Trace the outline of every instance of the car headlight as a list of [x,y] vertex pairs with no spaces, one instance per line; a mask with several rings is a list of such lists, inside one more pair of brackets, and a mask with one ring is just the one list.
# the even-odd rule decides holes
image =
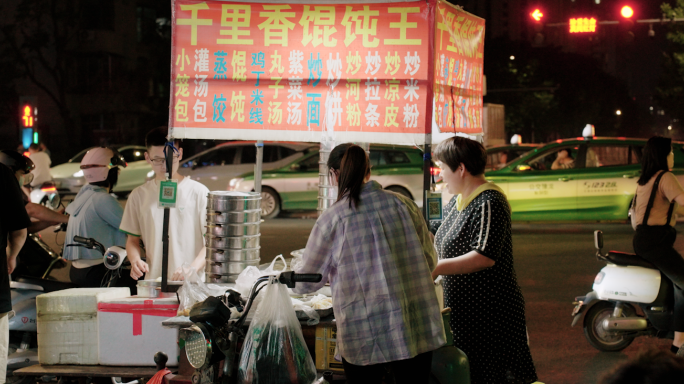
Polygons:
[[84,171],[82,170],[80,170],[78,171],[71,176],[79,178],[84,176]]
[[234,178],[229,181],[228,188],[229,191],[233,191],[238,189],[240,184],[244,179],[245,178]]

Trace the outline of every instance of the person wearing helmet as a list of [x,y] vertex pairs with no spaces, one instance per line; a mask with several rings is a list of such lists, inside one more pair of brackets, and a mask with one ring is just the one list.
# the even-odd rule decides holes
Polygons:
[[[59,211],[54,211],[44,206],[30,202],[27,195],[22,192],[23,205],[28,216],[33,220],[27,229],[29,234],[38,232],[50,226],[68,222],[68,217]],[[34,176],[32,172],[34,169],[34,164],[31,159],[15,151],[7,150],[2,150],[0,153],[0,164],[4,164],[14,174],[16,179],[21,187],[28,185],[33,181]]]
[[123,214],[123,209],[116,199],[110,194],[117,181],[121,167],[127,167],[125,163],[118,152],[112,149],[103,147],[97,147],[88,151],[81,162],[81,168],[88,183],[79,192],[72,203],[67,207],[66,212],[70,215],[66,235],[63,257],[72,261],[70,276],[71,282],[81,287],[98,287],[102,286],[107,269],[103,263],[103,255],[97,251],[70,245],[77,244],[73,240],[74,236],[92,238],[101,243],[107,248],[114,246],[123,246],[126,242],[126,236],[118,230]]
[[[8,339],[9,333],[8,314],[12,309],[10,283],[10,276],[16,265],[17,256],[27,237],[27,229],[31,222],[24,208],[23,197],[24,193],[20,190],[20,184],[32,168],[32,163],[17,166],[16,160],[22,161],[21,158],[8,154],[4,151],[0,151],[0,198],[3,204],[3,208],[0,212],[0,377],[4,379],[7,363]],[[17,152],[13,154],[20,156]]]

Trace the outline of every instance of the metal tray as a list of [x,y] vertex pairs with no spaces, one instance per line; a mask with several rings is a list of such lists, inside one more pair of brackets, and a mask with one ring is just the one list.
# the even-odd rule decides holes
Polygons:
[[261,198],[260,194],[251,192],[246,196],[217,195],[218,192],[226,192],[224,191],[215,191],[217,192],[212,192],[208,195],[207,208],[208,211],[228,212],[229,211],[248,211],[261,209]]
[[205,278],[206,282],[207,283],[222,284],[231,283],[235,283],[239,275],[239,274],[222,275],[218,274],[207,273]]
[[208,246],[206,253],[206,260],[208,261],[225,263],[226,262],[255,261],[260,259],[260,247],[249,249],[223,249],[209,248]]
[[207,223],[230,224],[249,223],[260,222],[261,218],[261,212],[260,208],[255,210],[218,212],[207,212]]
[[217,237],[230,237],[247,236],[260,235],[260,222],[255,223],[231,224],[211,224],[207,225],[207,234]]
[[233,250],[248,249],[259,248],[260,244],[260,235],[231,237],[217,237],[210,234],[205,235],[205,243],[207,248],[226,249],[235,249]]
[[206,259],[205,273],[215,275],[215,274],[222,275],[236,275],[240,273],[249,266],[253,266],[257,267],[260,261],[259,259],[255,260],[242,261],[230,262],[218,262]]

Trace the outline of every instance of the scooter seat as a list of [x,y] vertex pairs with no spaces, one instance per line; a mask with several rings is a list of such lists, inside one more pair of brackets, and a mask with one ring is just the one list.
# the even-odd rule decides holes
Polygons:
[[609,251],[609,255],[605,258],[612,263],[619,266],[636,266],[653,269],[659,269],[654,265],[636,254],[616,251]]
[[72,288],[78,288],[75,284],[71,283],[53,280],[41,279],[26,277],[19,277],[13,281],[16,281],[22,283],[37,285],[43,287],[45,293],[67,289]]

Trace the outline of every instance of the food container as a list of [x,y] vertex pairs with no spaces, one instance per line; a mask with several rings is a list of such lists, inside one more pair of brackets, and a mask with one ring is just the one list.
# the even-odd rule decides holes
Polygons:
[[251,261],[260,259],[260,248],[244,249],[221,249],[207,248],[206,253],[206,260],[216,262],[228,262]]
[[260,222],[256,222],[254,223],[232,224],[211,224],[207,225],[207,234],[209,234],[218,237],[234,237],[243,236],[260,235],[259,227],[260,229]]
[[205,237],[206,248],[227,249],[235,249],[233,250],[248,249],[259,248],[260,242],[260,235],[231,237],[218,237],[208,234]]
[[231,262],[219,262],[208,260],[206,262],[205,272],[208,274],[216,274],[223,275],[238,274],[242,271],[249,266],[253,266],[258,267],[260,260],[259,259],[255,260],[251,260]]
[[261,209],[261,197],[260,193],[254,192],[238,192],[218,191],[214,191],[209,193],[208,197],[207,208],[208,211],[228,212],[229,211],[251,211]]
[[260,222],[261,218],[261,209],[256,210],[238,211],[216,212],[207,212],[207,222],[210,223],[229,224],[248,223]]
[[211,274],[207,273],[206,276],[206,283],[220,284],[224,284],[235,283],[239,275],[240,274],[219,275],[221,274]]
[[[171,295],[170,293],[161,294],[161,281],[153,279],[149,279],[145,280],[138,280],[136,285],[137,289],[137,297],[156,298],[163,296]],[[181,286],[184,283],[181,281],[167,281],[168,286],[169,285]],[[174,294],[171,296],[176,296]]]

